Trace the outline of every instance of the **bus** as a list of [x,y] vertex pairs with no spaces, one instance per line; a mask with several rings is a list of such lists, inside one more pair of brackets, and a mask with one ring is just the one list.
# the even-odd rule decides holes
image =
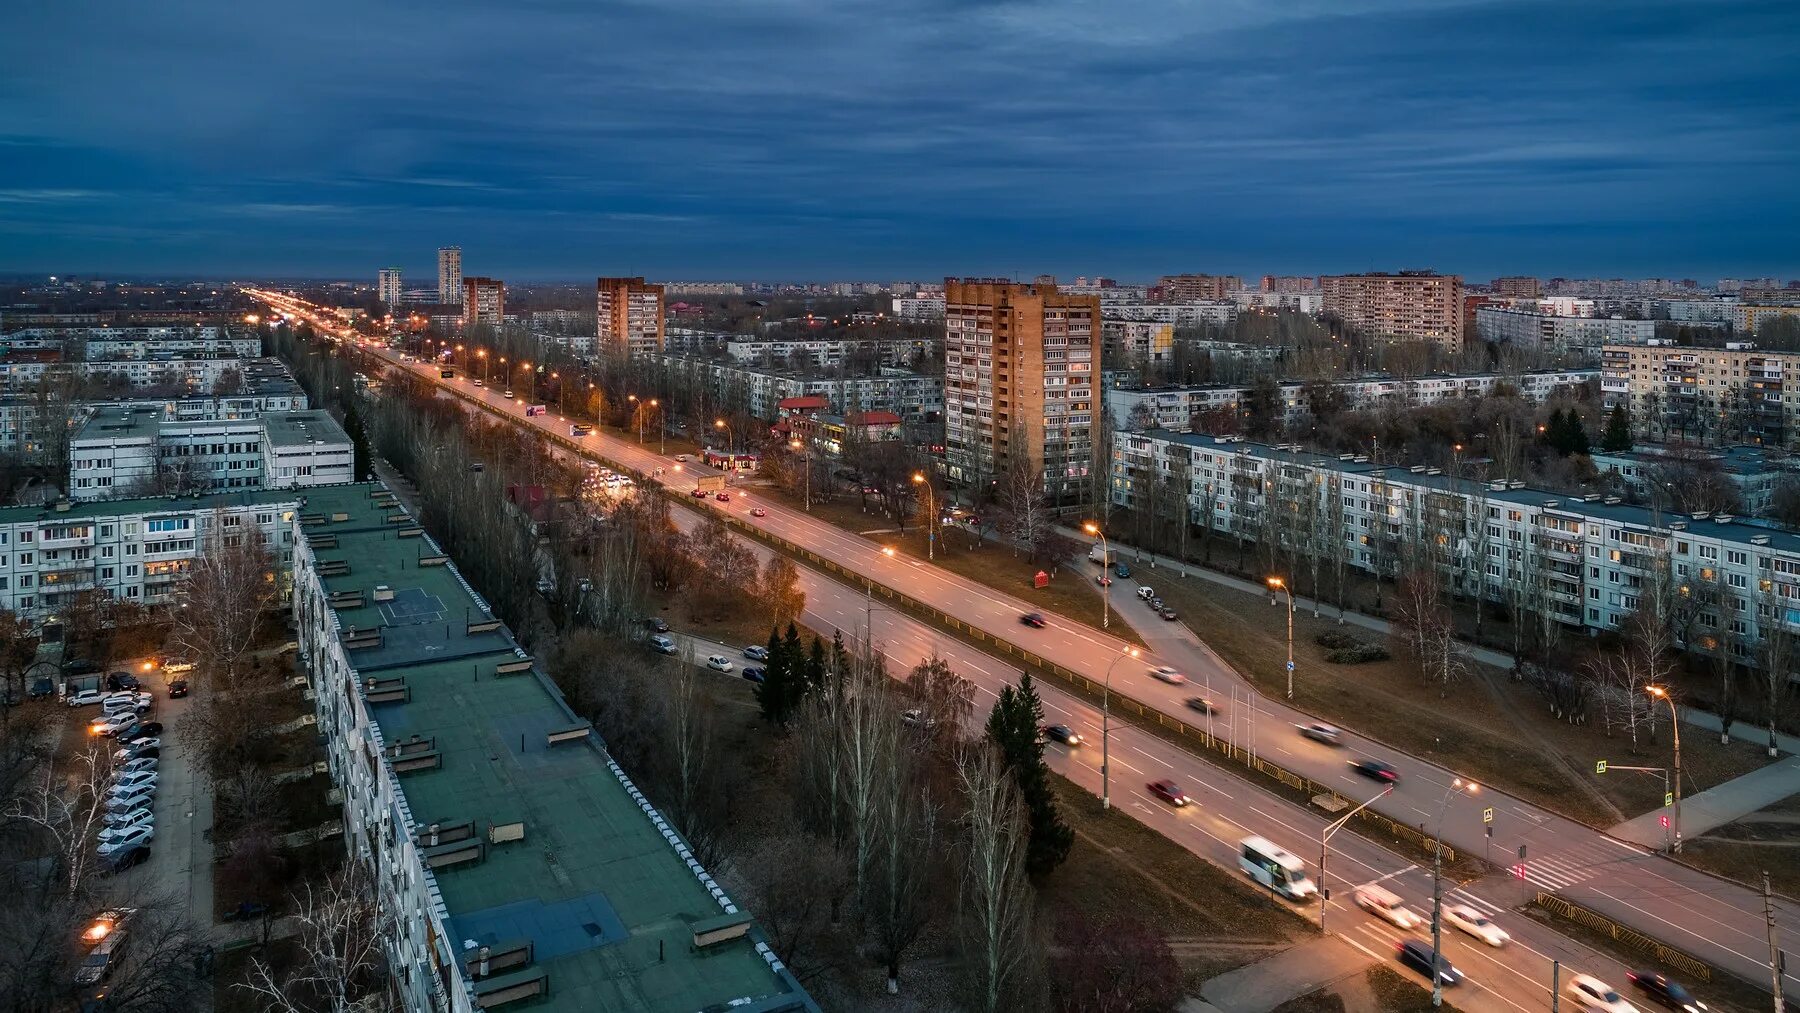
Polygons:
[[593,431],[593,425],[585,423],[575,423],[570,426],[570,436],[577,438],[585,437]]
[[1304,900],[1316,893],[1317,887],[1307,876],[1302,862],[1298,857],[1261,837],[1250,837],[1240,841],[1240,868],[1244,873],[1263,886],[1292,900]]

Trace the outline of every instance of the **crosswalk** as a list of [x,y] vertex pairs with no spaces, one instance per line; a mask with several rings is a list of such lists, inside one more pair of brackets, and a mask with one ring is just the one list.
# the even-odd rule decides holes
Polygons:
[[1541,857],[1530,856],[1524,864],[1524,879],[1538,888],[1553,892],[1568,889],[1602,876],[1608,867],[1616,865],[1630,856],[1616,849],[1593,843],[1561,849],[1552,854]]

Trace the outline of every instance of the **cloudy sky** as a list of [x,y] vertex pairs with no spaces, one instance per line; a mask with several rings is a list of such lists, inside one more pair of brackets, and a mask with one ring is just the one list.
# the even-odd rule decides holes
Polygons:
[[1483,279],[1497,273],[1699,277],[1800,272],[1800,2],[1455,2],[1436,0],[885,0],[563,0],[259,3],[254,0],[23,0],[7,8],[0,55],[0,271],[351,275],[396,263],[424,281],[438,245],[460,243],[467,271],[518,280],[638,273],[665,278],[935,277],[950,273],[1146,276],[1185,270],[1248,274],[1432,267]]

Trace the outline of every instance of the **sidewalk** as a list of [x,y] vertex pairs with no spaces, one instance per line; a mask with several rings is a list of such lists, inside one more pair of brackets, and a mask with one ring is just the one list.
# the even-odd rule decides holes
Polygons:
[[1290,948],[1263,960],[1209,979],[1201,985],[1201,1001],[1189,1000],[1179,1008],[1185,1013],[1216,1010],[1220,1013],[1265,1013],[1291,1000],[1311,993],[1351,975],[1361,973],[1378,962],[1366,952],[1353,947],[1337,936],[1326,936]]
[[[1684,839],[1691,840],[1717,827],[1734,821],[1800,791],[1800,756],[1791,755],[1782,760],[1682,800],[1680,830]],[[1671,809],[1656,809],[1612,828],[1608,834],[1655,850],[1663,847],[1665,832],[1659,818]]]

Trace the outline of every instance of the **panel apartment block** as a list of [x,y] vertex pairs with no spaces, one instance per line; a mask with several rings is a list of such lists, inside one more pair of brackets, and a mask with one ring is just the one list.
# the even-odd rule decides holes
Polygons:
[[1321,277],[1324,313],[1334,314],[1353,327],[1369,335],[1432,341],[1456,352],[1461,346],[1463,338],[1462,278],[1425,271],[1404,271],[1397,273],[1377,273]]
[[600,351],[631,356],[654,355],[662,352],[665,341],[665,290],[663,285],[648,284],[643,277],[597,278],[596,291],[597,344]]

